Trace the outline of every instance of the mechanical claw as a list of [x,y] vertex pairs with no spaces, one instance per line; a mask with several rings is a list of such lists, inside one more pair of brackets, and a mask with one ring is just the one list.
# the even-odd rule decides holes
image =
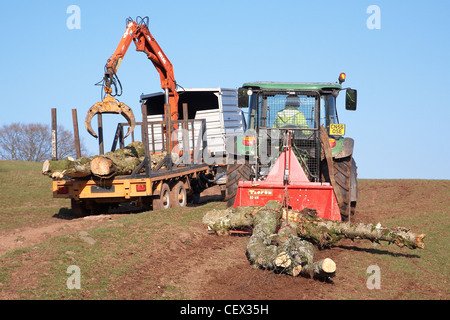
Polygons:
[[114,113],[121,114],[127,119],[129,126],[127,133],[124,137],[124,139],[134,130],[135,126],[135,118],[133,113],[130,107],[125,104],[121,102],[117,102],[115,98],[108,93],[102,102],[98,102],[91,107],[88,112],[86,117],[85,124],[87,130],[90,134],[96,138],[99,138],[92,128],[91,123],[92,118],[97,114],[108,113]]

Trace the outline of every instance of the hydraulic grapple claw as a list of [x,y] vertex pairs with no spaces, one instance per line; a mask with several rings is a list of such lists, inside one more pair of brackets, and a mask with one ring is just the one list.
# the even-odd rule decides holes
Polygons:
[[135,126],[135,118],[133,113],[130,107],[125,104],[121,102],[117,102],[116,99],[109,94],[108,93],[102,102],[98,102],[91,107],[88,112],[86,117],[85,124],[87,130],[90,134],[96,138],[99,138],[92,128],[91,123],[92,118],[97,114],[110,113],[115,113],[123,115],[128,121],[129,127],[124,139],[134,130]]

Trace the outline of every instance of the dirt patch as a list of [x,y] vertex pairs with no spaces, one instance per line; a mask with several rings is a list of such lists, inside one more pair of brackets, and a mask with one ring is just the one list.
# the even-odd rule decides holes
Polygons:
[[[338,270],[332,281],[324,282],[301,277],[294,278],[284,274],[276,274],[270,271],[257,269],[250,265],[245,255],[245,249],[249,236],[218,236],[209,234],[198,220],[182,231],[174,229],[162,222],[148,240],[152,244],[144,247],[128,247],[125,251],[115,255],[112,263],[122,264],[134,261],[128,273],[111,279],[105,296],[120,299],[134,299],[250,300],[353,299],[411,299],[423,298],[448,299],[448,272],[444,268],[441,275],[431,274],[428,269],[438,263],[421,251],[411,251],[359,241],[343,240],[329,250],[316,251],[315,259],[330,258],[337,262]],[[361,199],[356,216],[352,219],[352,223],[363,222],[375,223],[410,217],[411,212],[423,212],[425,218],[408,226],[417,230],[433,223],[435,217],[425,216],[430,210],[430,201],[442,206],[442,210],[438,205],[433,213],[436,217],[448,207],[448,183],[446,193],[434,188],[433,184],[423,183],[419,186],[413,181],[384,182],[380,181],[368,181],[360,184]],[[125,214],[109,214],[70,220],[55,218],[54,222],[38,228],[32,227],[4,232],[0,236],[0,255],[8,250],[37,244],[53,237],[71,233],[87,239],[86,246],[90,240],[89,229],[96,226],[121,227],[120,222],[110,222]],[[0,289],[0,299],[19,299],[18,291],[26,287],[30,290],[34,280],[48,272],[47,258],[39,252],[30,251],[21,261],[23,265],[10,275],[10,284],[7,290]],[[369,290],[366,286],[367,276],[366,269],[369,264],[378,265],[382,271],[382,290]],[[220,200],[220,188],[213,188],[202,194],[201,202]],[[409,269],[405,270],[392,264],[393,261],[406,263]],[[92,299],[92,292],[83,291],[83,299]],[[444,256],[448,254],[445,248],[437,248]],[[440,194],[437,199],[430,199],[430,194]],[[430,241],[436,241],[440,235],[436,235]],[[68,260],[72,255],[68,252]]]
[[206,235],[204,228],[199,226],[188,233],[181,233],[173,236],[174,239],[167,244],[162,245],[157,243],[144,253],[145,258],[141,260],[139,264],[135,265],[133,274],[115,285],[111,289],[119,299],[205,299],[204,294],[207,290],[210,281],[214,281],[217,277],[226,272],[230,265],[246,263],[244,254],[245,246],[240,239],[229,237],[219,237]]
[[29,227],[4,231],[0,236],[0,256],[10,250],[20,248],[31,246],[47,240],[54,237],[66,234],[89,229],[96,226],[106,223],[121,216],[122,215],[99,215],[97,216],[89,216],[82,218],[62,221],[56,218],[53,222],[47,225],[39,227]]

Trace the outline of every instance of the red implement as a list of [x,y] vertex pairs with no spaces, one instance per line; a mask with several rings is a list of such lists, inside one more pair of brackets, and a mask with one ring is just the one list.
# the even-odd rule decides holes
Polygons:
[[339,207],[334,192],[333,188],[329,183],[315,182],[310,182],[291,148],[286,146],[283,152],[282,152],[264,181],[239,181],[234,207],[243,206],[264,206],[270,200],[277,200],[283,203],[287,200],[287,205],[295,210],[301,210],[305,208],[315,209],[319,217],[337,221],[341,221],[341,217]]

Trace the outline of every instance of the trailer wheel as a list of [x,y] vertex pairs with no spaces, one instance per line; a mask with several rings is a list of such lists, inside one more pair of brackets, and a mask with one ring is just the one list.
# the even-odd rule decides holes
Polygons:
[[170,192],[170,197],[171,207],[185,207],[187,204],[187,192],[183,182],[182,181],[178,181],[172,188]]
[[159,197],[154,198],[153,201],[153,210],[157,210],[166,209],[170,208],[171,204],[170,189],[169,185],[167,183],[163,183],[160,193]]
[[237,193],[238,187],[238,181],[246,181],[250,180],[252,171],[250,166],[246,160],[246,164],[236,164],[228,165],[226,174],[227,176],[225,192],[224,199],[227,203],[227,207],[233,207]]
[[84,201],[71,199],[71,203],[72,215],[76,217],[82,217],[86,216],[90,214],[90,210],[87,209],[86,204],[83,202]]

